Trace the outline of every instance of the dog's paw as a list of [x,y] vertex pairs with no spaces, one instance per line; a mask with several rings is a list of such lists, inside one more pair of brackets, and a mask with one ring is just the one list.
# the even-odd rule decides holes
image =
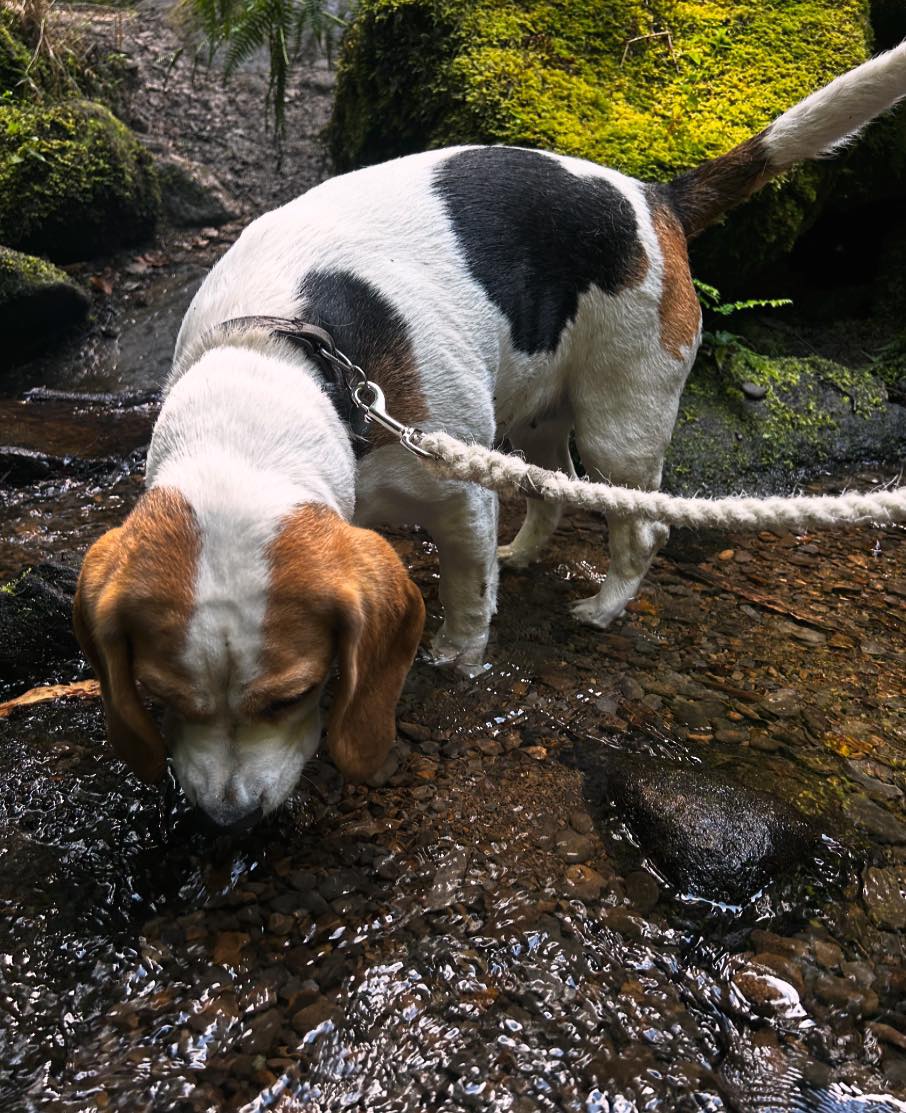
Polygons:
[[430,663],[436,667],[448,669],[471,679],[479,675],[488,667],[484,660],[484,652],[487,640],[486,636],[461,641],[448,637],[442,627],[430,644]]
[[500,564],[504,567],[513,570],[523,570],[528,568],[535,558],[533,554],[529,553],[513,544],[499,546],[497,550],[497,557]]
[[605,629],[617,618],[624,613],[625,607],[621,606],[614,608],[601,607],[599,597],[595,595],[574,603],[571,608],[571,612],[576,619],[582,623],[600,629]]

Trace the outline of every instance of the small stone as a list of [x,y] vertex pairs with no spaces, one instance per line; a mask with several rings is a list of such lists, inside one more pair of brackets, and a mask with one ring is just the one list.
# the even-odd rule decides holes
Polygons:
[[422,742],[431,739],[434,732],[428,727],[408,721],[399,720],[398,725],[399,731],[408,738],[416,742]]
[[749,563],[754,559],[753,555],[750,551],[742,549],[736,550],[733,558],[736,563]]
[[863,883],[863,897],[870,916],[880,927],[895,930],[906,930],[906,867],[885,868],[869,867],[865,872]]
[[227,931],[219,933],[214,941],[213,960],[215,965],[235,966],[240,964],[242,948],[250,941],[250,935],[244,932]]
[[592,836],[582,835],[575,831],[566,829],[557,834],[555,841],[556,849],[565,860],[570,863],[584,863],[594,856],[597,850],[597,842]]
[[494,739],[488,738],[477,738],[472,741],[472,746],[486,756],[496,756],[502,753],[502,747],[499,742]]
[[265,1012],[253,1018],[248,1029],[240,1039],[239,1046],[244,1053],[252,1055],[264,1054],[273,1046],[282,1028],[283,1022],[282,1012],[278,1009],[270,1009]]
[[725,562],[731,561],[735,555],[735,549],[725,549],[718,553],[717,559],[720,561]]
[[798,967],[788,956],[769,952],[764,952],[757,955],[757,963],[777,974],[780,978],[791,985],[800,996],[804,991],[804,983],[802,974]]
[[848,979],[821,972],[815,980],[814,987],[817,996],[827,1004],[845,1009],[851,1016],[862,1016],[869,1014],[877,1009],[879,1001],[877,994],[872,991],[863,991]]
[[887,1024],[879,1022],[872,1022],[866,1027],[880,1040],[905,1052],[906,1052],[906,1034],[898,1030]]
[[296,921],[293,916],[277,912],[273,912],[269,917],[267,923],[268,931],[273,934],[279,936],[286,936],[294,929]]
[[778,689],[765,695],[763,702],[764,708],[779,718],[788,718],[797,714],[800,708],[800,700],[798,692],[793,689]]
[[808,954],[808,944],[803,940],[779,935],[772,932],[759,929],[753,929],[750,934],[750,941],[759,954],[759,961],[762,953],[770,953],[784,955],[793,958],[802,958]]
[[760,401],[766,396],[768,387],[748,381],[741,383],[741,390],[745,397],[752,401]]
[[815,939],[812,943],[812,950],[817,964],[826,969],[838,967],[843,959],[843,951],[837,944],[830,940],[824,939]]
[[525,747],[521,752],[525,754],[532,759],[538,761],[543,761],[547,759],[548,753],[547,749],[542,746],[541,745]]
[[620,689],[623,696],[628,700],[635,702],[641,701],[645,693],[643,688],[635,678],[631,676],[625,676],[620,683]]
[[586,865],[575,864],[568,867],[566,874],[567,896],[584,901],[598,900],[605,883],[605,878],[597,871]]
[[631,905],[640,913],[647,914],[653,910],[659,900],[660,892],[656,879],[646,869],[630,872],[625,878],[626,895]]
[[335,1004],[323,996],[320,996],[313,1001],[296,1012],[292,1018],[292,1026],[299,1035],[304,1035],[316,1028],[325,1021],[337,1015],[337,1008]]
[[906,825],[893,814],[861,793],[850,795],[844,805],[844,812],[851,821],[867,830],[882,842],[906,844]]
[[756,963],[744,963],[733,973],[731,985],[758,1013],[767,1016],[775,1016],[785,1019],[798,1019],[805,1016],[796,987],[775,973],[772,969],[762,966],[760,958]]
[[589,813],[582,811],[574,811],[569,818],[569,822],[574,831],[584,835],[591,834],[594,830],[594,822]]

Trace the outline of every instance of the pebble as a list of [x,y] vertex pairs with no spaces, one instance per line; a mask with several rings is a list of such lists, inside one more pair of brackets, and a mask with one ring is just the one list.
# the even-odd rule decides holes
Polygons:
[[741,391],[747,399],[754,401],[762,400],[767,395],[767,386],[747,381],[741,384]]
[[817,964],[826,969],[838,967],[843,960],[843,951],[837,944],[830,940],[824,939],[815,939],[812,943],[812,950]]
[[583,835],[591,834],[595,828],[594,822],[590,814],[584,811],[573,811],[569,818],[569,823],[573,830]]
[[591,901],[599,898],[606,882],[602,874],[588,866],[580,864],[575,864],[568,867],[565,875],[566,881],[566,896],[585,901]]
[[337,1012],[337,1006],[326,997],[320,996],[295,1013],[292,1018],[292,1026],[299,1035],[304,1035],[316,1028],[325,1021],[335,1016]]
[[788,1020],[798,1019],[805,1016],[796,987],[778,975],[772,970],[763,968],[757,964],[745,963],[733,973],[731,985],[755,1010],[763,1015],[775,1016]]
[[863,883],[863,897],[870,916],[880,927],[896,930],[906,930],[906,867],[883,868],[869,867],[865,872]]
[[598,848],[596,839],[588,835],[583,835],[571,829],[564,829],[555,836],[554,844],[559,854],[569,863],[584,863],[594,856]]
[[799,693],[793,689],[778,689],[765,695],[762,705],[765,709],[778,718],[789,718],[795,716],[800,708],[800,700]]
[[861,989],[848,979],[826,973],[820,972],[815,980],[814,989],[818,997],[828,1005],[844,1008],[850,1014],[856,1016],[869,1015],[877,1010],[879,1003],[878,995],[874,991]]
[[881,841],[888,843],[906,843],[906,825],[890,812],[861,793],[857,793],[850,796],[844,804],[844,813],[854,823],[862,827]]
[[651,912],[658,903],[660,892],[656,879],[647,870],[637,870],[625,875],[625,892],[630,903],[639,913],[646,914]]
[[263,1054],[273,1046],[282,1028],[283,1022],[283,1015],[280,1009],[270,1009],[265,1012],[253,1018],[247,1031],[244,1032],[239,1042],[240,1049],[248,1055]]

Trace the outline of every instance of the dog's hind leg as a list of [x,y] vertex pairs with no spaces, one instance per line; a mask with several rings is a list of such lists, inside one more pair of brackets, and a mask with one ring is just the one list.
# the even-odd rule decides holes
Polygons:
[[[570,453],[569,442],[573,419],[571,412],[524,426],[511,433],[509,439],[514,449],[523,453],[526,460],[541,467],[562,471],[574,478],[575,474]],[[526,499],[526,516],[515,538],[510,544],[498,547],[498,557],[504,566],[517,569],[524,568],[537,559],[559,524],[562,512],[561,503],[537,499]]]
[[[586,380],[576,399],[576,437],[579,457],[591,480],[654,491],[660,485],[663,463],[676,418],[681,390],[686,376],[686,367],[675,364],[637,368],[632,371],[600,376],[594,381]],[[656,552],[670,536],[668,527],[660,523],[608,514],[609,568],[598,593],[573,605],[573,615],[587,624],[603,628],[620,615],[637,592]]]

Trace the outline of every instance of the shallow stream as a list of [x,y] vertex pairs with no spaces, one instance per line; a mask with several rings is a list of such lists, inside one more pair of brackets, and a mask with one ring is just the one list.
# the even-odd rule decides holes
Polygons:
[[[215,839],[200,827],[175,787],[142,788],[109,753],[97,700],[70,698],[10,712],[0,723],[0,1106],[5,1110],[577,1110],[874,1110],[906,1110],[906,697],[906,549],[903,530],[877,527],[809,536],[675,534],[628,613],[604,634],[574,625],[567,607],[607,571],[602,523],[573,515],[537,568],[504,577],[488,668],[475,682],[451,678],[418,661],[401,700],[398,766],[381,787],[345,787],[326,760],[311,765],[290,807],[244,840]],[[41,559],[75,565],[88,542],[122,517],[140,491],[142,450],[157,405],[153,393],[197,274],[176,271],[111,336],[25,370],[0,406],[4,482],[0,490],[0,575]],[[438,622],[436,553],[416,528],[392,537],[429,602],[429,629]],[[7,682],[4,695],[88,675],[73,652],[48,670]],[[119,400],[23,393],[64,384],[68,390],[133,392]],[[827,491],[890,479],[881,469],[813,484]],[[518,525],[518,506],[506,507],[503,533]]]

